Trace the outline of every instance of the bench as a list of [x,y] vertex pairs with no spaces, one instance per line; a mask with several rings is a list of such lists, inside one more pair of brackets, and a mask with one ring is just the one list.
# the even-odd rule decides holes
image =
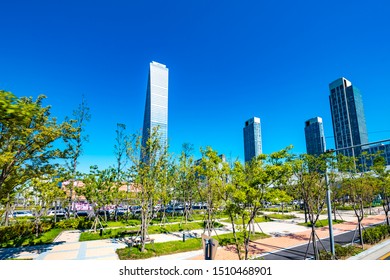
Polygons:
[[[137,238],[130,238],[126,240],[126,244],[130,247],[131,247],[135,246],[140,245],[142,244],[141,239],[140,237],[135,237]],[[153,245],[154,245],[154,239],[148,238],[145,239],[145,244],[149,243]]]

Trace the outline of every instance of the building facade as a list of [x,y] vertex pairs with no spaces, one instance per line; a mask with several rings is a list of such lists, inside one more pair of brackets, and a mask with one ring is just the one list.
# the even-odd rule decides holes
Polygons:
[[142,146],[145,147],[148,140],[153,129],[158,128],[158,135],[160,139],[160,143],[164,148],[167,144],[168,130],[168,69],[165,65],[152,61],[150,65],[147,88],[146,97],[144,119],[142,137]]
[[[368,143],[368,137],[365,117],[361,93],[351,82],[344,78],[340,78],[329,84],[330,95],[329,96],[335,144],[335,149],[344,148]],[[363,147],[355,147],[357,148],[343,150],[341,151],[344,155],[358,157],[361,153]]]
[[362,151],[366,153],[366,156],[362,158],[361,162],[362,162],[364,168],[368,168],[372,166],[374,162],[374,160],[376,156],[380,156],[384,158],[385,162],[385,163],[388,167],[390,164],[390,144],[377,144],[375,145],[371,145],[367,147],[363,147]]
[[245,162],[249,162],[250,161],[255,157],[261,154],[262,154],[262,146],[261,127],[260,118],[254,117],[245,122],[245,127],[243,128],[244,142],[244,152]]
[[323,125],[322,118],[318,117],[317,117],[309,119],[305,122],[305,126],[304,130],[305,132],[306,148],[307,154],[318,156],[326,151],[326,145]]

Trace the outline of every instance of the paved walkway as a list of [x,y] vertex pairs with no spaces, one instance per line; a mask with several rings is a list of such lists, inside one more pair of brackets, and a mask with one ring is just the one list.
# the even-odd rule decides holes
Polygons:
[[[120,239],[109,239],[93,241],[79,242],[80,231],[76,230],[62,232],[55,240],[52,244],[48,245],[35,246],[22,248],[12,248],[0,249],[0,259],[11,259],[58,260],[119,260],[115,250],[128,246]],[[265,233],[271,235],[271,237],[257,240],[251,242],[250,253],[252,257],[260,256],[267,253],[308,243],[310,232],[306,227],[296,224],[304,221],[304,214],[295,214],[297,218],[290,220],[277,221],[255,224]],[[342,212],[342,217],[346,222],[342,224],[334,225],[334,236],[356,228],[355,218],[353,212]],[[186,259],[197,260],[203,259],[203,250],[189,252],[157,257],[151,259],[166,260],[182,260]],[[218,248],[216,259],[221,260],[236,260],[238,259],[234,246],[227,246]],[[173,233],[169,234],[154,234],[149,236],[157,242],[162,242],[178,240],[182,240],[182,233]],[[384,215],[374,215],[364,219],[363,224],[367,225],[382,222],[384,221]],[[328,226],[317,229],[317,233],[320,238],[324,238],[328,237]],[[230,232],[231,227],[228,223],[224,223],[224,228],[216,230],[213,234],[222,234]],[[199,237],[203,232],[203,230],[195,230],[191,233],[196,233]],[[325,219],[328,217],[324,215],[319,219]]]
[[[282,236],[265,238],[263,239],[255,240],[251,242],[249,254],[252,257],[260,257],[265,254],[288,248],[294,247],[300,245],[307,244],[310,238],[311,230],[306,228],[304,231],[286,234]],[[235,251],[235,247],[231,245],[231,246],[222,247],[218,248],[216,255],[216,260],[238,260],[238,257]],[[334,235],[342,234],[342,233],[356,229],[356,223],[353,221],[348,221],[341,224],[337,224],[333,225],[333,229]],[[368,217],[363,220],[363,225],[366,226],[379,223],[384,221],[384,215],[377,215]],[[317,234],[321,239],[329,237],[329,227],[321,227],[316,230]],[[189,258],[193,260],[203,260],[203,254],[197,255],[199,256]]]

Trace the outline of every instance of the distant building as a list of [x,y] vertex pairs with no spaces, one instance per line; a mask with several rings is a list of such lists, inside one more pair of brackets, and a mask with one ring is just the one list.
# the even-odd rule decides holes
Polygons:
[[[330,95],[329,97],[335,143],[335,149],[344,148],[368,143],[368,137],[365,117],[361,93],[351,82],[344,78],[340,78],[329,84]],[[356,148],[343,150],[339,152],[347,156],[359,157],[362,150],[361,146]]]
[[146,143],[150,136],[150,132],[157,126],[161,145],[164,147],[167,145],[168,127],[168,68],[164,65],[153,61],[150,64],[149,74],[147,88],[146,97],[144,118],[142,140],[142,146],[145,147]]
[[250,161],[255,157],[261,154],[262,154],[262,148],[261,127],[260,118],[256,117],[253,117],[245,122],[245,127],[243,128],[244,142],[244,150],[245,162],[249,162]]
[[363,147],[362,152],[366,152],[368,156],[367,157],[363,157],[362,162],[364,166],[368,168],[372,166],[375,157],[378,155],[382,156],[385,160],[385,165],[390,165],[390,144],[376,144],[378,145],[374,145]]
[[317,117],[309,119],[305,123],[305,125],[304,132],[305,130],[306,148],[307,154],[318,156],[323,153],[324,153],[326,149],[326,145],[323,125],[322,118],[318,117]]

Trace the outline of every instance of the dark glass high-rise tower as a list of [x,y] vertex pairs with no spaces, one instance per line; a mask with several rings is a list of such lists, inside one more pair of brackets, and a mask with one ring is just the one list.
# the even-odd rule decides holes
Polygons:
[[262,154],[262,148],[261,129],[260,118],[254,117],[245,122],[245,127],[243,128],[244,140],[244,148],[245,162],[248,162],[252,160],[252,158]]
[[326,149],[326,145],[323,126],[322,118],[318,117],[317,117],[309,119],[305,122],[305,126],[304,130],[305,132],[306,146],[307,154],[318,156],[323,153],[324,153]]
[[[344,78],[340,78],[329,84],[330,93],[329,97],[332,119],[335,143],[335,148],[337,149],[359,145],[368,143],[368,137],[362,99],[360,92],[351,82]],[[349,149],[341,151],[344,155],[357,157],[360,155],[362,148],[358,147],[353,149]]]
[[162,147],[167,146],[168,124],[168,68],[164,65],[153,61],[150,63],[150,67],[147,88],[144,117],[142,141],[142,146],[145,147],[146,143],[150,136],[150,132],[156,127],[158,127],[158,133]]

